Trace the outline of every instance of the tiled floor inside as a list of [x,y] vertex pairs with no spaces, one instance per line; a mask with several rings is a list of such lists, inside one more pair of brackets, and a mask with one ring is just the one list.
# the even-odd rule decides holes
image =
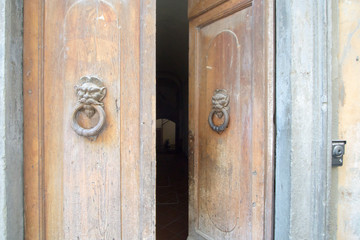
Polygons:
[[187,158],[179,154],[159,153],[157,156],[157,206],[156,215],[157,213],[156,222],[157,220],[156,229],[156,240],[186,240],[188,232],[188,177]]

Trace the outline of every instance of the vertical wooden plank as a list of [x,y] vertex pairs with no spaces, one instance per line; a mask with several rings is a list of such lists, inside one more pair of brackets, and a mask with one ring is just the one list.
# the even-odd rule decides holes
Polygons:
[[43,156],[44,166],[42,174],[44,185],[44,189],[42,194],[44,198],[44,221],[45,226],[43,239],[63,239],[65,232],[63,228],[63,191],[64,187],[63,176],[64,171],[63,164],[64,158],[67,154],[64,150],[64,144],[68,136],[64,132],[63,122],[67,119],[64,115],[65,99],[72,99],[71,95],[65,96],[64,92],[65,88],[62,76],[63,59],[59,51],[63,47],[62,34],[63,19],[65,18],[65,2],[43,0],[43,11],[42,15],[43,21],[42,27],[43,33],[42,37],[43,45],[43,67],[41,77],[43,84],[41,93],[43,111],[39,114],[43,121],[39,128],[43,129],[42,141],[44,142],[43,149]]
[[267,116],[266,123],[266,139],[265,180],[265,215],[264,219],[265,223],[264,235],[264,239],[273,239],[274,235],[274,213],[275,209],[274,204],[275,190],[274,192],[275,184],[274,180],[275,170],[275,118],[275,66],[275,1],[271,0],[264,1],[265,31],[265,42],[264,46],[265,56],[266,91],[266,97],[267,101],[266,112]]
[[196,70],[198,65],[198,62],[196,57],[198,54],[197,48],[198,36],[198,31],[195,23],[190,20],[189,27],[189,90],[189,117],[188,150],[189,156],[188,160],[189,170],[189,181],[188,179],[189,188],[189,237],[196,235],[198,209],[198,205],[196,200],[198,197],[197,192],[197,184],[198,186],[197,178],[198,166],[195,160],[198,156],[197,151],[194,150],[198,148],[198,140],[197,133],[196,129],[198,129],[197,119],[194,117],[198,111],[198,105],[195,99],[197,99],[197,92],[195,86],[199,85],[198,84],[197,79],[198,79]]
[[[273,1],[259,0],[254,0],[254,20],[253,24],[254,34],[254,42],[257,48],[254,48],[254,90],[253,95],[254,115],[253,162],[253,177],[252,181],[253,187],[253,217],[256,221],[253,221],[253,239],[270,239],[273,235],[273,216],[274,206],[273,208],[274,170],[273,152],[274,126],[273,118],[274,110],[274,91],[273,87],[274,75],[274,21],[273,17],[274,5]],[[265,112],[263,120],[256,117]]]
[[253,65],[252,88],[252,104],[253,108],[252,137],[252,177],[251,181],[252,189],[252,239],[264,239],[264,214],[265,200],[264,196],[265,184],[265,155],[266,133],[265,124],[267,115],[265,113],[266,109],[265,72],[265,51],[264,47],[265,43],[264,20],[264,0],[253,0],[253,20],[252,24],[253,34]]
[[140,202],[142,203],[140,207],[140,234],[139,239],[155,239],[155,222],[156,202],[155,198],[156,180],[156,115],[155,111],[156,107],[156,84],[155,80],[156,60],[155,58],[156,54],[155,43],[156,31],[155,27],[156,15],[156,0],[141,0],[140,19],[140,92],[140,168],[140,174],[141,178],[140,189]]
[[25,224],[25,239],[42,239],[44,227],[43,222],[43,203],[42,198],[43,184],[41,175],[43,164],[41,156],[42,148],[41,117],[42,109],[40,105],[41,83],[40,73],[42,70],[42,31],[41,27],[42,23],[42,0],[35,1],[24,1],[24,34],[23,73],[24,83],[23,87],[24,95],[24,209],[26,213]]
[[[122,31],[127,34],[121,36],[121,42],[123,46],[122,50],[121,65],[121,69],[123,80],[121,83],[121,99],[124,115],[122,114],[120,126],[123,130],[121,133],[121,159],[126,160],[121,164],[122,216],[124,220],[122,226],[122,239],[139,238],[139,227],[133,228],[140,225],[139,211],[140,203],[140,185],[139,164],[140,157],[139,153],[140,149],[140,144],[139,140],[140,134],[139,128],[140,124],[139,118],[140,114],[139,109],[140,101],[139,95],[140,91],[139,86],[140,82],[139,75],[139,45],[133,43],[139,43],[140,37],[139,28],[140,30],[140,0],[128,1],[124,2],[125,7],[121,10],[121,16],[128,16],[122,19]],[[127,13],[131,9],[131,14]]]

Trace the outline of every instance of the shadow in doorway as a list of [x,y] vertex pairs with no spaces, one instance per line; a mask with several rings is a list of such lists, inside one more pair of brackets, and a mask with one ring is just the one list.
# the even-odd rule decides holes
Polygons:
[[188,233],[188,173],[187,158],[179,153],[158,153],[157,158],[157,183],[156,192],[157,196],[156,203],[157,210],[156,225],[157,229],[156,238],[158,240],[186,240]]
[[187,0],[178,0],[174,1],[164,0],[157,0],[156,20],[157,24],[156,31],[156,98],[157,136],[156,140],[157,144],[157,170],[156,201],[156,240],[186,240],[188,233],[188,162],[187,158],[188,120],[188,47],[189,31],[187,13]]

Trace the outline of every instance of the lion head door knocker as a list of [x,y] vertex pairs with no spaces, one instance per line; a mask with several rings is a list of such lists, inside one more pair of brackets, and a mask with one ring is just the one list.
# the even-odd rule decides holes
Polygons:
[[[104,105],[102,102],[106,94],[106,89],[102,81],[96,77],[89,76],[85,76],[80,79],[80,85],[75,86],[76,94],[78,98],[77,103],[73,111],[72,118],[72,128],[78,135],[86,137],[91,140],[95,140],[101,131],[105,124],[106,120],[106,115],[104,109]],[[79,111],[83,111],[88,118],[90,119],[94,116],[96,112],[99,114],[99,120],[95,126],[91,128],[84,128],[79,125],[78,120]]]
[[[220,134],[222,132],[226,129],[229,123],[229,105],[230,99],[229,95],[225,89],[216,89],[212,97],[212,109],[209,115],[208,120],[210,127],[215,131]],[[220,120],[223,116],[224,118],[224,122],[220,125],[215,125],[213,122],[213,118],[215,114]]]

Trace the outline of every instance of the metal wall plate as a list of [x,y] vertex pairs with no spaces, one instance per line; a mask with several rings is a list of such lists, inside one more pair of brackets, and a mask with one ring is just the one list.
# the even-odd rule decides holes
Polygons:
[[343,157],[345,153],[345,147],[346,141],[342,140],[336,140],[332,141],[332,166],[342,166],[343,164]]

